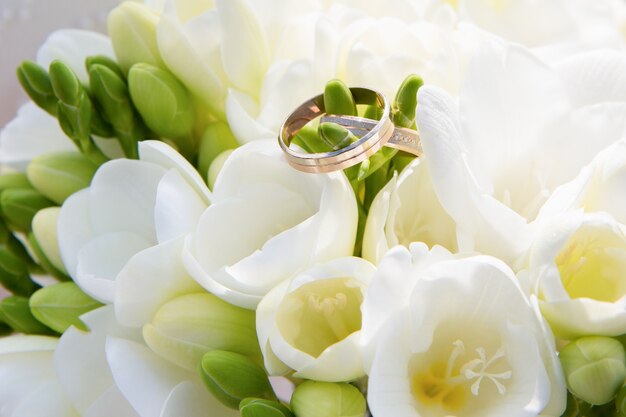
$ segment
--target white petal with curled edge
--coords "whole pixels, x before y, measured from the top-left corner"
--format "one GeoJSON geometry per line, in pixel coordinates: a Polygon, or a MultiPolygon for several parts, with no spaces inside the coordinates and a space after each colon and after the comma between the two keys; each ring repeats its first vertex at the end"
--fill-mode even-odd
{"type": "Polygon", "coordinates": [[[178,296],[194,292],[201,292],[202,288],[189,276],[182,263],[182,250],[184,238],[183,237],[151,247],[138,253],[129,260],[117,277],[115,298],[114,302],[116,315],[120,323],[132,327],[140,327],[151,320],[160,306],[169,300],[178,296]]]}
{"type": "Polygon", "coordinates": [[[157,191],[156,202],[154,210],[155,224],[156,233],[158,242],[165,242],[189,233],[194,230],[201,215],[207,207],[207,203],[189,184],[183,177],[178,170],[171,169],[164,176],[159,183],[157,191]]]}
{"type": "Polygon", "coordinates": [[[89,189],[85,189],[77,192],[70,196],[64,203],[59,214],[57,226],[57,235],[60,254],[64,264],[70,276],[75,278],[78,261],[78,254],[81,248],[89,242],[95,235],[89,214],[90,204],[89,189]]]}
{"type": "Polygon", "coordinates": [[[109,337],[106,342],[106,355],[115,383],[125,397],[141,417],[160,416],[162,411],[171,392],[179,383],[190,379],[194,379],[194,375],[162,359],[144,345],[124,339],[109,337]]]}
{"type": "Polygon", "coordinates": [[[29,393],[29,394],[13,412],[12,417],[39,417],[43,416],[50,417],[78,417],[79,415],[66,398],[60,386],[57,381],[51,380],[29,393]]]}
{"type": "Polygon", "coordinates": [[[240,143],[246,143],[260,139],[265,139],[276,136],[274,132],[257,121],[256,118],[258,111],[257,105],[252,98],[237,90],[229,89],[226,101],[226,117],[233,133],[240,143]]]}
{"type": "Polygon", "coordinates": [[[139,148],[140,160],[153,163],[167,170],[176,169],[195,191],[204,199],[207,204],[211,201],[211,193],[200,175],[197,171],[186,159],[170,146],[160,141],[148,140],[139,143],[139,148]]]}
{"type": "Polygon", "coordinates": [[[55,31],[51,34],[37,52],[37,63],[47,69],[51,62],[55,60],[60,60],[70,67],[79,78],[83,84],[88,85],[89,81],[88,75],[85,66],[85,61],[87,57],[97,55],[104,55],[114,59],[115,57],[110,39],[106,36],[96,32],[74,29],[63,29],[55,31]]]}
{"type": "Polygon", "coordinates": [[[158,184],[166,170],[162,167],[153,163],[142,161],[122,159],[108,162],[99,168],[94,177],[89,191],[90,201],[90,213],[95,233],[104,233],[117,231],[132,232],[136,233],[151,241],[156,242],[156,236],[154,228],[154,207],[158,184]]]}
{"type": "Polygon", "coordinates": [[[312,379],[318,381],[340,382],[350,380],[354,380],[364,375],[363,362],[360,352],[360,332],[355,332],[343,340],[329,347],[320,354],[320,356],[299,368],[298,372],[294,373],[294,377],[301,378],[312,379]]]}
{"type": "Polygon", "coordinates": [[[115,288],[117,275],[132,256],[144,249],[151,247],[153,243],[134,233],[122,232],[103,234],[91,240],[78,251],[78,260],[76,270],[75,281],[86,293],[100,301],[106,303],[113,302],[115,295],[115,288]]]}
{"type": "Polygon", "coordinates": [[[140,341],[141,337],[140,331],[120,326],[115,319],[113,306],[105,306],[85,314],[80,319],[89,327],[90,331],[85,332],[73,327],[68,328],[59,341],[59,345],[54,354],[54,368],[66,394],[80,413],[84,413],[103,396],[109,397],[113,395],[110,391],[114,384],[105,353],[105,341],[107,336],[111,336],[140,341]]]}
{"type": "Polygon", "coordinates": [[[389,249],[389,244],[385,235],[386,230],[391,207],[391,199],[397,199],[396,187],[397,181],[397,175],[395,175],[377,194],[372,203],[369,210],[363,236],[362,253],[363,258],[375,264],[381,259],[389,249]]]}
{"type": "MultiPolygon", "coordinates": [[[[226,96],[226,90],[220,78],[198,52],[185,30],[174,13],[167,12],[161,15],[157,29],[157,41],[160,53],[168,68],[196,95],[201,98],[217,117],[224,118],[224,110],[223,103],[226,96]]],[[[217,25],[216,19],[207,19],[207,24],[217,25]]],[[[211,42],[211,39],[205,38],[204,42],[211,42]]]]}
{"type": "Polygon", "coordinates": [[[240,89],[254,96],[258,96],[263,78],[269,62],[269,53],[266,39],[255,14],[246,0],[217,0],[216,5],[219,18],[222,43],[222,58],[225,70],[232,83],[240,89]]]}
{"type": "Polygon", "coordinates": [[[160,417],[205,417],[210,409],[211,417],[237,417],[240,415],[238,410],[234,410],[226,407],[220,403],[202,386],[198,382],[184,381],[174,387],[166,401],[161,413],[160,417]]]}
{"type": "Polygon", "coordinates": [[[28,102],[19,108],[17,116],[0,131],[0,163],[8,166],[19,171],[25,171],[28,164],[35,157],[42,154],[76,149],[71,140],[63,133],[56,119],[38,107],[32,102],[28,102]]]}

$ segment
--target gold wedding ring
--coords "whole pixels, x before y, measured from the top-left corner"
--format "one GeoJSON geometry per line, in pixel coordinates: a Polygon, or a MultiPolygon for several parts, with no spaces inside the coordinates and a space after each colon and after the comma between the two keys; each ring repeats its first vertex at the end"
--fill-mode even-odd
{"type": "Polygon", "coordinates": [[[289,164],[298,170],[311,173],[318,173],[329,172],[346,169],[363,161],[386,145],[420,156],[422,152],[418,133],[412,129],[396,128],[390,118],[390,105],[384,95],[374,90],[359,87],[350,89],[356,104],[362,104],[375,105],[382,109],[382,116],[380,120],[375,120],[359,117],[340,115],[326,115],[325,111],[323,95],[319,95],[308,100],[300,106],[286,119],[280,130],[278,140],[289,164]],[[344,148],[329,152],[319,153],[308,153],[295,150],[290,147],[291,141],[306,124],[322,115],[321,122],[334,122],[346,128],[360,138],[344,148]]]}

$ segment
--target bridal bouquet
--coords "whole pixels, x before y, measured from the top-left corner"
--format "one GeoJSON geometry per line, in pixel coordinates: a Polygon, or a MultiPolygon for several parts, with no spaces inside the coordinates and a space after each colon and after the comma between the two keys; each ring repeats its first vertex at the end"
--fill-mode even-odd
{"type": "Polygon", "coordinates": [[[401,0],[360,2],[355,0],[149,0],[122,3],[108,15],[108,36],[79,29],[52,32],[33,61],[24,61],[16,71],[19,81],[31,100],[0,133],[0,332],[0,417],[231,417],[626,416],[626,4],[619,0],[401,0]],[[311,120],[294,132],[291,148],[310,155],[338,155],[374,131],[344,126],[336,120],[393,121],[391,130],[411,132],[420,139],[418,156],[386,146],[358,163],[325,173],[305,173],[292,167],[277,140],[283,121],[315,95],[335,121],[311,120]],[[355,99],[353,86],[375,90],[389,103],[390,113],[355,99]]]}

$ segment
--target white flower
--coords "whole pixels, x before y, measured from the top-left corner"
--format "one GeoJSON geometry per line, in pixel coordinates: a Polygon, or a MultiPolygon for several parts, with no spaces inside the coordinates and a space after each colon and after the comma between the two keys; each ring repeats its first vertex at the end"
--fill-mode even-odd
{"type": "Polygon", "coordinates": [[[235,150],[226,161],[217,179],[213,192],[212,204],[202,215],[193,233],[186,241],[183,256],[188,271],[200,284],[212,293],[233,304],[253,309],[265,294],[279,283],[313,264],[352,254],[357,226],[357,210],[355,196],[343,172],[314,175],[299,172],[288,165],[275,141],[255,141],[235,150]]]}
{"type": "Polygon", "coordinates": [[[620,1],[608,0],[600,3],[592,0],[584,0],[541,2],[530,0],[459,0],[459,7],[462,18],[472,22],[483,29],[496,34],[512,42],[520,43],[532,47],[543,47],[554,53],[555,48],[601,48],[612,47],[621,48],[625,47],[624,28],[626,21],[626,5],[620,1]]]}
{"type": "Polygon", "coordinates": [[[557,335],[568,338],[583,335],[605,335],[614,336],[626,333],[626,281],[624,274],[626,267],[626,228],[606,213],[584,213],[577,211],[559,216],[549,225],[545,226],[531,249],[529,261],[529,270],[531,282],[535,282],[542,312],[557,335]]]}
{"type": "Polygon", "coordinates": [[[417,158],[408,165],[398,177],[392,178],[376,196],[369,210],[363,240],[363,257],[376,265],[390,248],[399,244],[408,247],[411,242],[425,242],[428,246],[441,245],[452,251],[456,250],[456,241],[455,224],[443,208],[434,191],[430,175],[425,158],[417,158]]]}
{"type": "MultiPolygon", "coordinates": [[[[526,253],[531,241],[535,221],[542,206],[557,187],[575,178],[579,171],[593,159],[594,155],[619,139],[625,126],[626,108],[623,97],[615,102],[611,84],[602,81],[609,73],[611,79],[618,79],[626,68],[624,59],[612,59],[615,53],[590,53],[565,62],[556,70],[549,68],[526,50],[513,46],[502,47],[494,43],[485,46],[471,63],[457,105],[452,98],[438,88],[426,86],[420,89],[417,119],[425,154],[428,160],[435,190],[443,206],[456,223],[460,251],[475,250],[496,256],[513,265],[526,253]],[[599,58],[608,65],[602,67],[596,65],[599,58]]],[[[615,85],[622,92],[622,83],[615,85]]]]}
{"type": "Polygon", "coordinates": [[[54,417],[78,417],[78,414],[64,393],[55,374],[53,363],[53,354],[59,340],[53,337],[39,336],[14,335],[0,338],[0,399],[0,414],[4,417],[35,417],[39,416],[54,417]]]}
{"type": "Polygon", "coordinates": [[[31,101],[19,108],[17,116],[0,131],[0,162],[3,166],[24,172],[29,162],[38,155],[51,152],[72,150],[76,149],[74,144],[62,131],[57,120],[38,107],[31,101]]]}
{"type": "Polygon", "coordinates": [[[112,306],[106,306],[85,314],[81,318],[91,330],[87,333],[72,327],[65,332],[54,355],[55,369],[67,395],[81,415],[92,417],[111,415],[123,417],[163,417],[186,416],[193,417],[205,415],[206,410],[211,410],[218,417],[228,417],[239,415],[219,404],[203,386],[197,374],[182,369],[159,357],[145,346],[141,338],[141,331],[121,326],[115,318],[112,306]]]}
{"type": "Polygon", "coordinates": [[[76,193],[66,200],[59,215],[58,232],[60,253],[68,272],[86,293],[105,303],[116,302],[117,317],[127,325],[140,326],[148,321],[161,304],[172,297],[197,290],[197,286],[185,272],[180,259],[183,237],[193,229],[198,218],[209,203],[210,194],[199,175],[189,163],[170,147],[161,142],[145,141],[140,144],[140,160],[115,160],[104,164],[93,178],[91,187],[76,193]]]}
{"type": "Polygon", "coordinates": [[[360,258],[351,257],[337,259],[313,267],[278,285],[267,294],[257,307],[257,332],[268,372],[273,375],[283,374],[290,369],[295,370],[294,377],[323,381],[349,381],[364,376],[364,371],[360,351],[361,305],[368,283],[375,270],[374,266],[360,258]]]}
{"type": "MultiPolygon", "coordinates": [[[[364,333],[369,319],[381,314],[389,315],[389,304],[367,299],[377,296],[374,284],[394,276],[396,282],[403,279],[412,283],[412,287],[403,298],[409,301],[394,308],[377,338],[374,359],[369,373],[368,400],[372,414],[378,417],[397,416],[413,417],[437,415],[460,415],[468,417],[489,415],[528,416],[547,415],[559,417],[565,408],[566,390],[551,335],[546,332],[537,313],[520,288],[512,271],[502,262],[494,258],[481,256],[435,262],[423,268],[416,268],[408,249],[396,246],[382,261],[368,291],[364,313],[364,333]]],[[[409,285],[399,286],[406,290],[409,285]]]]}

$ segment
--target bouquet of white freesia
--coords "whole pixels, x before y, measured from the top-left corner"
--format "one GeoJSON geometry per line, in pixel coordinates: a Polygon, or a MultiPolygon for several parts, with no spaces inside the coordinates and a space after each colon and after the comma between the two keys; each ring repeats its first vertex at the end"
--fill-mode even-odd
{"type": "Polygon", "coordinates": [[[0,134],[0,327],[0,416],[242,417],[626,416],[626,4],[620,1],[438,0],[350,1],[149,0],[123,3],[108,14],[108,36],[77,29],[53,32],[32,61],[24,61],[16,72],[30,100],[0,134]],[[290,134],[291,148],[313,161],[352,152],[386,122],[391,132],[407,132],[420,140],[415,155],[386,146],[330,173],[300,172],[284,152],[282,122],[313,96],[337,123],[311,117],[290,134]],[[388,107],[360,102],[350,86],[376,90],[388,107]]]}

